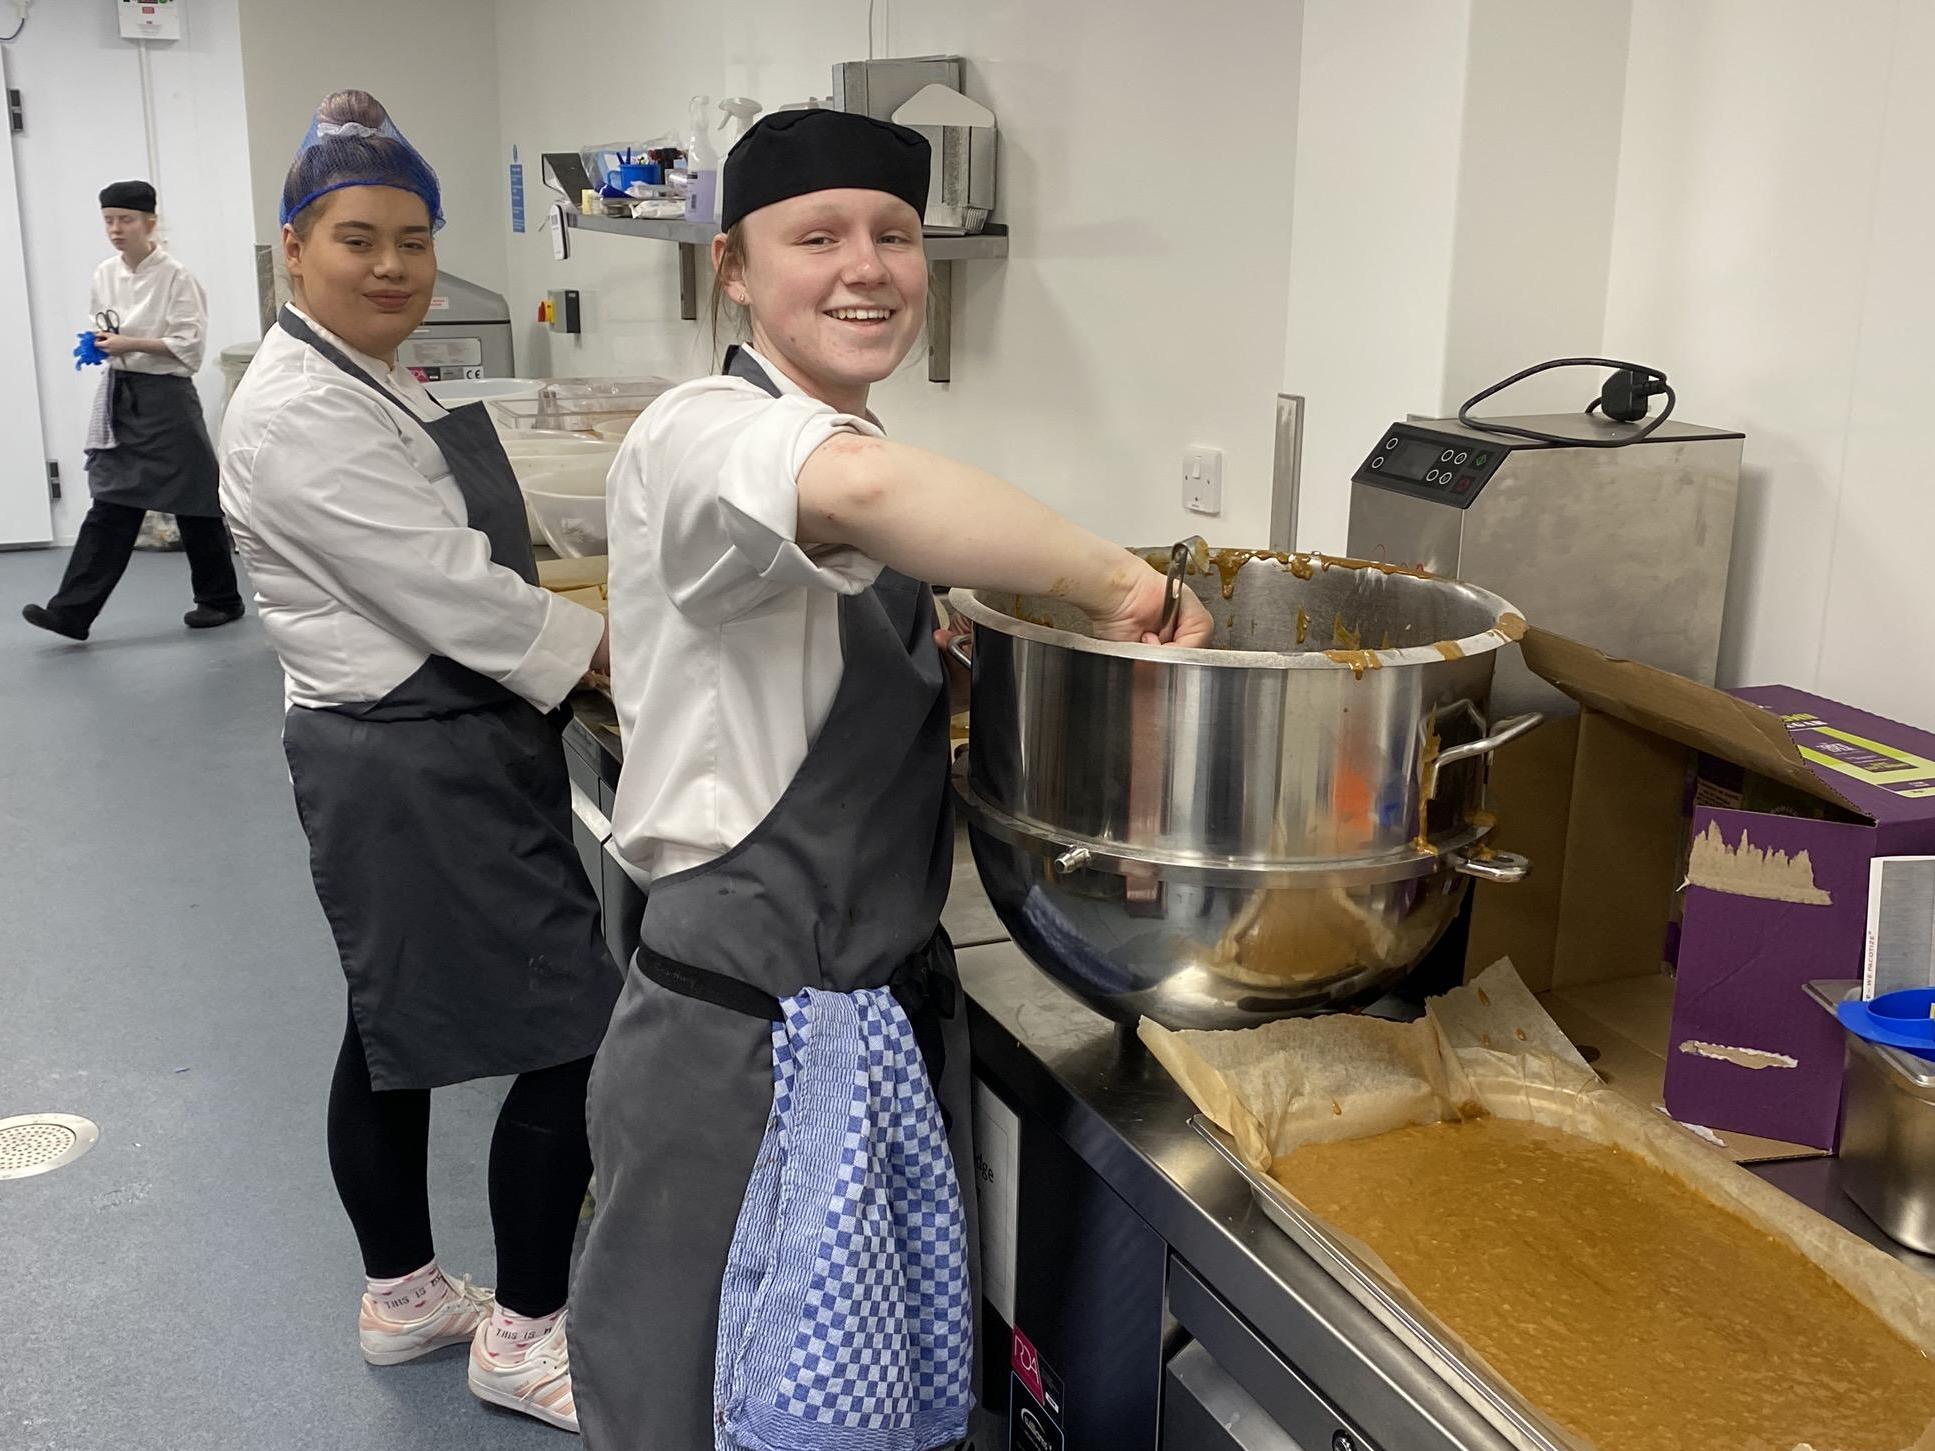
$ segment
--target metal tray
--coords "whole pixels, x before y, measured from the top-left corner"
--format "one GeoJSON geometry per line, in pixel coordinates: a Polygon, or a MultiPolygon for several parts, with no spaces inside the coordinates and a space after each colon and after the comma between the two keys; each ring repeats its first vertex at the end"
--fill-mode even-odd
{"type": "Polygon", "coordinates": [[[1501,1434],[1522,1451],[1589,1451],[1532,1407],[1512,1386],[1469,1357],[1454,1335],[1407,1292],[1367,1265],[1336,1233],[1297,1202],[1273,1180],[1249,1167],[1228,1137],[1200,1113],[1188,1122],[1244,1179],[1261,1211],[1501,1434]]]}

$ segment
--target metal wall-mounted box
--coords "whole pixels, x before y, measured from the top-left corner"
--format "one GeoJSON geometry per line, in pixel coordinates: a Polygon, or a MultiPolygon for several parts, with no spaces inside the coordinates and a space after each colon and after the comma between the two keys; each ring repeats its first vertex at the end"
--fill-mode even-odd
{"type": "Polygon", "coordinates": [[[927,57],[855,61],[835,64],[832,69],[832,96],[834,108],[868,115],[880,120],[891,120],[895,112],[918,92],[935,83],[962,90],[965,70],[962,56],[935,56],[927,57]]]}

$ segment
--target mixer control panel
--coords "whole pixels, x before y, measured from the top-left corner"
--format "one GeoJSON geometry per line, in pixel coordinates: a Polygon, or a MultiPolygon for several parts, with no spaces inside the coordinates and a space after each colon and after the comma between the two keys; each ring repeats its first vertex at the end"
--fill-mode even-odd
{"type": "Polygon", "coordinates": [[[1459,508],[1468,508],[1511,451],[1510,444],[1477,440],[1461,435],[1438,433],[1400,422],[1390,425],[1353,476],[1353,481],[1459,508]]]}

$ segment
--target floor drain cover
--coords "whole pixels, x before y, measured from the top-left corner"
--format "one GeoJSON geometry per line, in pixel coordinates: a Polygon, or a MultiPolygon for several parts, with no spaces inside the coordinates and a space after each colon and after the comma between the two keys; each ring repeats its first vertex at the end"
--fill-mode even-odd
{"type": "Polygon", "coordinates": [[[25,1178],[51,1171],[74,1161],[92,1147],[98,1138],[98,1127],[86,1118],[58,1113],[43,1113],[0,1119],[0,1180],[25,1178]]]}

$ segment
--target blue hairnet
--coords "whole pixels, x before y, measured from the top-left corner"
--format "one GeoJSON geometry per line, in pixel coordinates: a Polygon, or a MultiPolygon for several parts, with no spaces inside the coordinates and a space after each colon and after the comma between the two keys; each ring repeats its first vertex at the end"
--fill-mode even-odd
{"type": "Polygon", "coordinates": [[[387,186],[410,192],[425,202],[434,229],[443,225],[438,178],[433,169],[372,100],[372,119],[380,117],[380,125],[324,119],[324,107],[318,109],[285,178],[280,207],[280,221],[285,225],[317,199],[335,190],[360,186],[387,186]]]}

